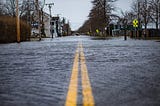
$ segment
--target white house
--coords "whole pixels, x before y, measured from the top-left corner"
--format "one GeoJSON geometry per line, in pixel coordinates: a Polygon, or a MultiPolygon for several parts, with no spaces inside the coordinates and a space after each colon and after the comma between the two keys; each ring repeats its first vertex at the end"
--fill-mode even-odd
{"type": "MultiPolygon", "coordinates": [[[[52,37],[50,23],[50,15],[44,12],[43,13],[43,19],[44,27],[45,37],[52,37]]],[[[36,20],[32,22],[32,35],[33,37],[39,33],[38,25],[39,25],[37,20],[38,20],[35,16],[34,20],[36,20]]],[[[33,14],[34,14],[34,13],[33,12],[33,14]]],[[[42,28],[42,27],[41,26],[41,28],[42,28]]]]}
{"type": "Polygon", "coordinates": [[[43,18],[45,19],[43,19],[44,25],[44,31],[46,35],[46,37],[52,37],[50,25],[50,15],[44,12],[43,16],[44,14],[43,18]]]}

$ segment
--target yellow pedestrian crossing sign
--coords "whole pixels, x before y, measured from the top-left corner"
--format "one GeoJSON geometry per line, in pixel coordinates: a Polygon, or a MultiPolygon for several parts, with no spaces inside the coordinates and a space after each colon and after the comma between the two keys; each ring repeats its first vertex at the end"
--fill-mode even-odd
{"type": "Polygon", "coordinates": [[[138,21],[139,20],[135,19],[133,21],[133,27],[138,27],[138,21]]]}

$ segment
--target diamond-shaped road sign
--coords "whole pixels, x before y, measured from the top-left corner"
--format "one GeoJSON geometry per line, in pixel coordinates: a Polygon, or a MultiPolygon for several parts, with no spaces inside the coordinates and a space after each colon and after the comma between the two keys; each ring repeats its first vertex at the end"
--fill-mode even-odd
{"type": "Polygon", "coordinates": [[[139,20],[135,19],[133,21],[133,27],[138,27],[138,21],[139,20]]]}
{"type": "Polygon", "coordinates": [[[138,25],[137,24],[133,24],[133,27],[138,27],[138,25]]]}

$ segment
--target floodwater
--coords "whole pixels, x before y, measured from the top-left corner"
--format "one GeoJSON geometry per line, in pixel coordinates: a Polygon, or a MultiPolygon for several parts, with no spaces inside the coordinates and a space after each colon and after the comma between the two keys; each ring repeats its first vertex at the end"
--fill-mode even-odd
{"type": "MultiPolygon", "coordinates": [[[[72,36],[70,37],[66,37],[51,39],[44,39],[41,41],[27,42],[23,42],[19,44],[15,43],[7,44],[0,44],[0,106],[64,106],[70,80],[74,57],[78,42],[82,42],[84,50],[89,77],[90,79],[95,102],[95,106],[160,106],[160,42],[153,41],[149,40],[137,40],[128,38],[128,40],[124,42],[123,37],[113,38],[103,40],[101,39],[97,40],[91,37],[83,36],[72,36]]],[[[78,97],[78,102],[81,101],[81,96],[78,97]]],[[[79,88],[78,94],[82,95],[79,88]]],[[[81,106],[81,103],[78,104],[81,106]]]]}

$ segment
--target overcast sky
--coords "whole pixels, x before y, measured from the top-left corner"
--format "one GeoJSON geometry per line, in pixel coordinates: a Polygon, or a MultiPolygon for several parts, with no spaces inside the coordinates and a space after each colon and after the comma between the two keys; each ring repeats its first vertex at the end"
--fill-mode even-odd
{"type": "MultiPolygon", "coordinates": [[[[91,1],[93,0],[46,0],[46,3],[54,3],[54,6],[52,8],[52,15],[54,15],[54,16],[58,14],[61,17],[65,17],[70,23],[72,30],[76,30],[77,29],[83,24],[85,20],[87,20],[90,9],[91,11],[92,6],[91,1]]],[[[122,11],[129,10],[132,2],[132,0],[118,0],[115,5],[117,7],[117,11],[118,13],[121,9],[124,10],[122,11]]],[[[48,8],[46,5],[44,9],[48,14],[49,12],[48,8]]],[[[40,0],[42,1],[44,0],[40,0]]]]}

